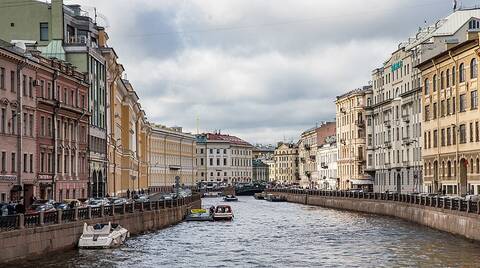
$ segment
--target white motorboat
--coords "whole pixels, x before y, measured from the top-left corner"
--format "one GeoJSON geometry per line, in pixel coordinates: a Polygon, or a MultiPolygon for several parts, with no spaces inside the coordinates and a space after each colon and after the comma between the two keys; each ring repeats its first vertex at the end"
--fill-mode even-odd
{"type": "Polygon", "coordinates": [[[233,211],[231,207],[227,205],[218,205],[215,210],[213,217],[215,221],[219,221],[226,220],[226,221],[233,220],[234,214],[233,216],[233,211]]]}
{"type": "Polygon", "coordinates": [[[96,224],[92,226],[87,225],[87,223],[84,223],[83,233],[80,238],[78,245],[79,248],[107,248],[119,246],[124,243],[129,234],[128,230],[124,228],[117,224],[113,224],[110,222],[107,224],[96,224]]]}

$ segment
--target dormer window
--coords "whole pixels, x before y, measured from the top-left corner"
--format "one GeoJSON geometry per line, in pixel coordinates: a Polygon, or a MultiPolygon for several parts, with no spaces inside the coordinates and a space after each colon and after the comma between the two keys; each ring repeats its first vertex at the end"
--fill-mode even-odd
{"type": "Polygon", "coordinates": [[[469,28],[467,29],[472,30],[479,30],[480,28],[480,22],[478,20],[472,19],[474,20],[469,21],[469,28]]]}

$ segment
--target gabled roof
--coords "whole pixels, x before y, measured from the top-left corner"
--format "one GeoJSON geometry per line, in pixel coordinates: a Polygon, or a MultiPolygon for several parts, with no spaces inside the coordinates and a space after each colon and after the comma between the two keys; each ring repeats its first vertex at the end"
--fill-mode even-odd
{"type": "Polygon", "coordinates": [[[214,141],[227,142],[232,144],[248,146],[254,147],[251,144],[235,136],[227,135],[228,134],[211,133],[207,133],[205,134],[206,136],[208,141],[214,141]]]}

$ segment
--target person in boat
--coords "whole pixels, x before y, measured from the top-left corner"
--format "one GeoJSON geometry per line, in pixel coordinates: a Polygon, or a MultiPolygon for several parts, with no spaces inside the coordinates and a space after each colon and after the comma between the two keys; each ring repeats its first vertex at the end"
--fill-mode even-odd
{"type": "Polygon", "coordinates": [[[209,209],[210,214],[213,214],[215,210],[215,207],[213,206],[212,205],[209,209]]]}

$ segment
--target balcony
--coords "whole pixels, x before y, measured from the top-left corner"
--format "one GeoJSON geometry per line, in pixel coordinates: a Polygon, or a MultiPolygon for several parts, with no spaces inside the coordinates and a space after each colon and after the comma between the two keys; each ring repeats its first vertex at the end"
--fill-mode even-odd
{"type": "Polygon", "coordinates": [[[392,142],[390,141],[385,141],[384,144],[385,148],[391,148],[392,146],[392,142]]]}
{"type": "Polygon", "coordinates": [[[86,46],[88,42],[88,40],[87,36],[69,36],[65,41],[65,42],[67,45],[82,46],[86,46]]]}
{"type": "Polygon", "coordinates": [[[169,169],[172,170],[180,170],[181,168],[181,166],[179,165],[169,165],[169,169]]]}
{"type": "Polygon", "coordinates": [[[363,128],[365,125],[365,121],[363,120],[357,120],[359,119],[355,120],[355,125],[356,125],[361,128],[363,128]]]}
{"type": "Polygon", "coordinates": [[[391,127],[391,120],[390,119],[386,119],[385,121],[384,119],[384,125],[389,128],[391,127]]]}

